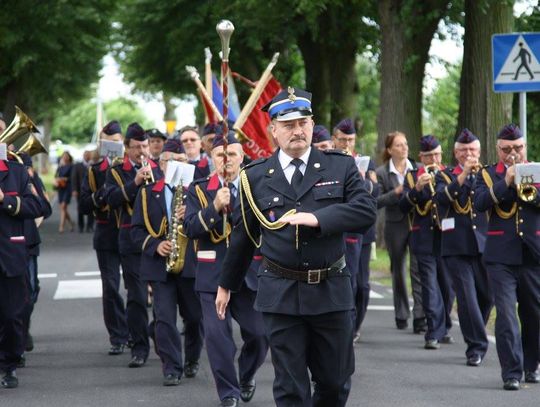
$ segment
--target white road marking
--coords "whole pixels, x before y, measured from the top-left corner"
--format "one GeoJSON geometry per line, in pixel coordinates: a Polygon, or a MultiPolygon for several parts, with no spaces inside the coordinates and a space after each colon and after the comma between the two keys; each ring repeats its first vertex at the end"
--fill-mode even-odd
{"type": "Polygon", "coordinates": [[[102,284],[100,279],[90,279],[86,280],[60,280],[53,298],[54,300],[67,299],[97,298],[102,298],[102,284]]]}
{"type": "Polygon", "coordinates": [[[53,278],[57,278],[58,274],[56,273],[38,273],[38,278],[40,279],[53,278]]]}
{"type": "Polygon", "coordinates": [[[76,277],[80,277],[95,276],[100,276],[100,271],[85,271],[81,272],[76,272],[74,273],[76,277]]]}
{"type": "Polygon", "coordinates": [[[368,310],[381,311],[392,311],[394,310],[394,306],[390,305],[368,305],[368,310]]]}
{"type": "Polygon", "coordinates": [[[370,298],[379,299],[385,298],[384,297],[384,296],[372,290],[370,292],[370,298]]]}

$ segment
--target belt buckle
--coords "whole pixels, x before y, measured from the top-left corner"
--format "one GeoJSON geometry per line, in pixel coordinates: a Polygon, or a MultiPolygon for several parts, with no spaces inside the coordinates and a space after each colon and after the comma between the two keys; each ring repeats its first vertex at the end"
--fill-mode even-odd
{"type": "Polygon", "coordinates": [[[308,270],[308,274],[307,283],[310,284],[319,284],[321,280],[321,274],[322,270],[320,269],[316,269],[318,270],[308,270]]]}

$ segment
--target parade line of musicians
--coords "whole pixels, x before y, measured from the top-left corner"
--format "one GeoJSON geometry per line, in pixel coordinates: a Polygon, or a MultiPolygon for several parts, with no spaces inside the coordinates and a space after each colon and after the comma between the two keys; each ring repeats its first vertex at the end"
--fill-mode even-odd
{"type": "MultiPolygon", "coordinates": [[[[376,168],[354,152],[356,133],[352,120],[344,119],[331,132],[313,122],[310,93],[294,87],[282,90],[262,109],[270,115],[269,133],[279,148],[269,157],[247,163],[240,142],[219,124],[207,124],[201,134],[196,127],[183,127],[178,137],[168,139],[157,130],[146,131],[135,122],[124,131],[118,121],[111,121],[101,131],[100,140],[123,142],[126,154],[117,162],[105,156],[90,166],[80,189],[81,211],[95,214],[94,246],[102,278],[104,323],[110,338],[110,356],[131,352],[130,369],[144,366],[152,345],[160,359],[164,386],[173,386],[197,375],[204,343],[221,406],[235,406],[253,399],[257,373],[269,350],[275,371],[273,390],[276,406],[346,406],[354,367],[354,344],[358,342],[369,299],[369,264],[377,210],[384,208],[384,237],[390,259],[396,327],[424,335],[424,349],[435,350],[453,342],[451,312],[455,300],[465,345],[464,364],[473,368],[481,365],[488,349],[486,326],[492,307],[496,307],[495,337],[504,390],[519,390],[521,382],[538,383],[540,354],[540,193],[524,200],[515,186],[515,164],[527,162],[527,147],[519,127],[510,123],[497,134],[498,164],[480,165],[481,141],[469,130],[463,129],[454,143],[455,167],[441,164],[442,146],[432,134],[420,138],[419,163],[409,159],[406,135],[398,131],[386,135],[382,166],[376,168]],[[167,169],[176,160],[195,165],[194,182],[180,191],[165,182],[167,169]],[[181,273],[168,273],[168,260],[182,242],[170,240],[170,224],[181,225],[185,253],[181,273]],[[238,322],[243,343],[236,367],[231,318],[238,322]],[[411,312],[406,285],[406,252],[410,252],[410,274],[414,304],[411,312]],[[153,296],[152,316],[148,318],[147,305],[149,289],[153,296]],[[128,301],[119,294],[121,269],[128,301]],[[177,309],[183,322],[183,339],[177,327],[177,309]]],[[[29,331],[31,311],[38,295],[37,260],[40,239],[35,219],[51,215],[51,207],[29,155],[21,153],[18,160],[0,160],[0,367],[5,372],[1,383],[4,388],[18,387],[16,368],[24,365],[24,352],[33,348],[29,331]]]]}

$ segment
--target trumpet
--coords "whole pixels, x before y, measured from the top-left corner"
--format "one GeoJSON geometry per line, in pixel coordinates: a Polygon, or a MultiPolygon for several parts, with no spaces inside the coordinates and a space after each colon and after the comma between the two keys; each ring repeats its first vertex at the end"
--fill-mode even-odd
{"type": "MultiPolygon", "coordinates": [[[[145,185],[155,182],[154,176],[152,171],[150,167],[150,173],[149,175],[145,175],[145,185]]],[[[148,167],[149,165],[147,158],[143,155],[141,155],[141,166],[144,167],[148,167]]]]}
{"type": "Polygon", "coordinates": [[[439,170],[439,166],[438,165],[434,163],[435,164],[430,164],[425,166],[425,172],[431,176],[431,179],[429,183],[429,188],[432,195],[433,197],[435,194],[435,177],[439,170]]]}

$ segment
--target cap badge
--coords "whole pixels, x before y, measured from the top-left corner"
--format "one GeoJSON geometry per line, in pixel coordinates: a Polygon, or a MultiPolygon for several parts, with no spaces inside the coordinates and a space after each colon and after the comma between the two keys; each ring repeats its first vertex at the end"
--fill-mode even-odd
{"type": "Polygon", "coordinates": [[[295,102],[296,100],[296,95],[294,93],[294,88],[289,86],[288,89],[288,98],[291,102],[295,102]]]}

